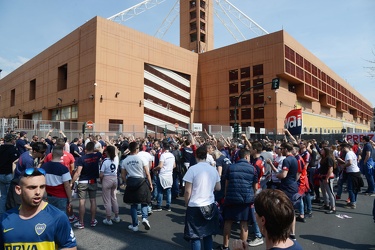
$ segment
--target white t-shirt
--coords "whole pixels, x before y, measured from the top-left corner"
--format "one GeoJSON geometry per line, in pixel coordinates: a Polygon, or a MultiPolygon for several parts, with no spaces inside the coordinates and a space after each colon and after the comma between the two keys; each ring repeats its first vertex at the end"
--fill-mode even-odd
{"type": "Polygon", "coordinates": [[[106,158],[102,163],[100,170],[100,172],[104,173],[104,176],[117,176],[117,172],[119,161],[118,155],[117,157],[116,155],[113,161],[109,158],[106,158]]]}
{"type": "Polygon", "coordinates": [[[186,182],[192,183],[192,191],[190,199],[188,205],[190,207],[197,207],[209,205],[215,202],[214,193],[214,188],[217,182],[220,182],[220,177],[215,167],[214,168],[206,162],[200,162],[195,165],[191,166],[186,173],[183,179],[186,182]]]}
{"type": "Polygon", "coordinates": [[[277,170],[279,171],[275,172],[272,172],[272,181],[277,183],[282,181],[280,179],[276,177],[278,173],[282,171],[282,164],[283,160],[287,157],[280,155],[282,156],[279,156],[277,155],[274,161],[274,164],[276,161],[277,165],[277,170]]]}
{"type": "Polygon", "coordinates": [[[126,157],[122,162],[121,168],[126,170],[128,174],[128,177],[145,178],[144,168],[143,167],[148,165],[144,165],[142,160],[139,156],[135,155],[130,155],[126,157]]]}
{"type": "Polygon", "coordinates": [[[98,140],[95,144],[94,148],[97,150],[102,150],[102,146],[100,142],[98,140]]]}
{"type": "Polygon", "coordinates": [[[149,153],[145,151],[139,151],[137,155],[141,158],[144,163],[145,166],[146,164],[149,168],[152,166],[149,166],[150,162],[154,161],[154,157],[149,153]]]}
{"type": "Polygon", "coordinates": [[[173,154],[168,151],[167,151],[163,153],[162,153],[160,157],[159,162],[163,162],[163,165],[159,172],[159,176],[172,176],[173,172],[174,162],[175,164],[175,158],[173,154]]]}
{"type": "Polygon", "coordinates": [[[212,155],[211,154],[207,154],[206,161],[206,162],[210,164],[210,165],[215,167],[216,165],[216,163],[212,155]]]}
{"type": "Polygon", "coordinates": [[[345,168],[347,173],[355,172],[359,172],[360,170],[357,163],[357,158],[356,154],[352,151],[348,151],[345,157],[345,162],[351,160],[351,165],[345,168]]]}

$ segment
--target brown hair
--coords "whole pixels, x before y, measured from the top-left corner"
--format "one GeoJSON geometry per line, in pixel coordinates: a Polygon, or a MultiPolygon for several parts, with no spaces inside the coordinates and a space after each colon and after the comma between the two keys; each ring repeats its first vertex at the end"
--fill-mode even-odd
{"type": "Polygon", "coordinates": [[[265,189],[259,193],[256,197],[254,202],[255,210],[259,217],[264,217],[265,221],[265,228],[267,232],[267,236],[273,243],[285,241],[287,240],[290,234],[290,230],[294,219],[294,209],[292,203],[285,193],[279,190],[275,189],[265,189]]]}

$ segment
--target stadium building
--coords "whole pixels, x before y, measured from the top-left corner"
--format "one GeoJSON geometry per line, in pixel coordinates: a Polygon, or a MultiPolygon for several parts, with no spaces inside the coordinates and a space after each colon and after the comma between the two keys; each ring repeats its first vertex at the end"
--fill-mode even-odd
{"type": "Polygon", "coordinates": [[[193,123],[230,126],[237,122],[243,127],[254,127],[257,134],[263,127],[268,134],[278,134],[283,132],[285,115],[291,110],[301,108],[303,113],[303,133],[340,133],[344,127],[349,132],[370,130],[373,113],[372,104],[284,30],[264,35],[225,47],[214,49],[212,0],[180,0],[180,47],[100,17],[94,17],[5,77],[1,81],[0,118],[77,122],[94,121],[96,131],[111,131],[131,126],[138,131],[144,131],[145,126],[151,130],[166,128],[173,132],[178,123],[178,128],[191,128],[193,123]],[[271,89],[270,82],[275,78],[280,78],[280,88],[276,91],[271,89]],[[238,109],[236,103],[239,94],[238,109]]]}

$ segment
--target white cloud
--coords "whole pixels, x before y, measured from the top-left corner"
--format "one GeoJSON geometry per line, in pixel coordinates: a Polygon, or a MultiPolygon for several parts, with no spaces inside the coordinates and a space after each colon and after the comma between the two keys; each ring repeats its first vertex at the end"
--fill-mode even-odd
{"type": "Polygon", "coordinates": [[[0,56],[0,66],[2,70],[1,75],[1,77],[4,77],[19,67],[25,63],[30,59],[21,56],[18,56],[14,59],[13,60],[6,58],[0,56]]]}

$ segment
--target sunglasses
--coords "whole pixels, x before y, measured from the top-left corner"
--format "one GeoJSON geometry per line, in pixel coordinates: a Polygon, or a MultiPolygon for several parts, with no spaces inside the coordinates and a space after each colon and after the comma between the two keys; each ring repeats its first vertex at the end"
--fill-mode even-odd
{"type": "Polygon", "coordinates": [[[34,176],[45,175],[46,173],[44,169],[42,168],[28,168],[24,170],[23,176],[27,177],[25,176],[34,176]]]}

